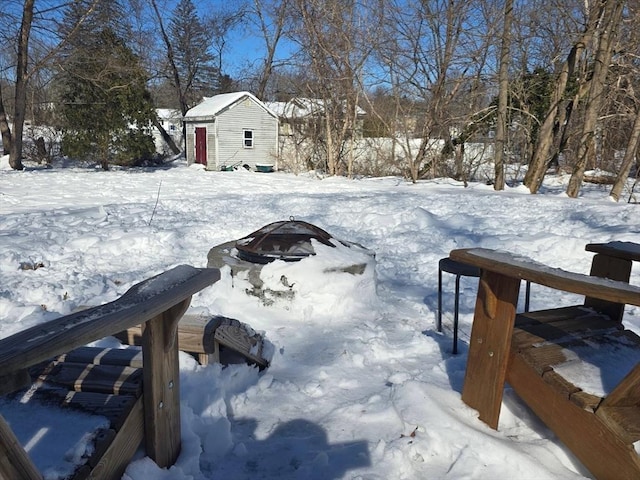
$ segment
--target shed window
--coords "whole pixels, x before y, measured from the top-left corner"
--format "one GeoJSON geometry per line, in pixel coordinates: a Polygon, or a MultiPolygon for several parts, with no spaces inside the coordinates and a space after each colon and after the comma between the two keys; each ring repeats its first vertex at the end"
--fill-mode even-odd
{"type": "Polygon", "coordinates": [[[253,130],[243,130],[243,144],[244,148],[253,148],[253,130]]]}

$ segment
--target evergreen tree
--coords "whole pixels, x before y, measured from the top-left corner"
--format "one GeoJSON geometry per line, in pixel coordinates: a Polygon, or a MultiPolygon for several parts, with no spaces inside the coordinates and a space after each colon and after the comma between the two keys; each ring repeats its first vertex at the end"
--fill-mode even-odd
{"type": "MultiPolygon", "coordinates": [[[[119,2],[100,2],[79,29],[71,34],[61,64],[61,72],[59,76],[63,130],[63,153],[74,158],[94,160],[99,162],[105,170],[109,164],[130,165],[150,157],[154,151],[153,139],[149,131],[151,120],[155,114],[151,98],[146,88],[147,75],[141,65],[140,60],[126,44],[127,32],[119,2]]],[[[74,1],[67,13],[70,18],[86,12],[74,1]]]]}
{"type": "Polygon", "coordinates": [[[169,39],[173,48],[174,60],[180,85],[181,105],[183,109],[188,109],[201,101],[203,96],[211,96],[220,92],[220,71],[215,62],[215,57],[210,52],[210,37],[205,26],[198,16],[195,6],[191,0],[181,0],[173,12],[169,25],[169,39]]]}

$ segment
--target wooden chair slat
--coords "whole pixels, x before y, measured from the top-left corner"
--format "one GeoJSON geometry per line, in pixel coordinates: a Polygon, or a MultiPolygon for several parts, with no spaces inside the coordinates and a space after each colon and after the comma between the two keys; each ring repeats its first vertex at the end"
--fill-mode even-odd
{"type": "Polygon", "coordinates": [[[136,368],[142,368],[142,353],[141,349],[129,348],[120,348],[80,347],[59,357],[59,360],[72,363],[99,364],[106,364],[114,366],[118,365],[123,366],[128,366],[136,368]]]}
{"type": "Polygon", "coordinates": [[[71,390],[78,392],[93,392],[117,395],[121,394],[139,396],[142,391],[142,369],[118,365],[90,364],[83,364],[67,362],[56,362],[54,366],[46,373],[39,376],[38,380],[58,385],[65,386],[71,390]]]}

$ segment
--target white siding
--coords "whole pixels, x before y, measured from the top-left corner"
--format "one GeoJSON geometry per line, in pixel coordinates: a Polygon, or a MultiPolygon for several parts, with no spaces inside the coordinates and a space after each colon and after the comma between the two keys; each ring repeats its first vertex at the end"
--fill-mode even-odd
{"type": "Polygon", "coordinates": [[[248,165],[253,169],[256,164],[276,164],[276,157],[278,120],[250,98],[244,98],[219,114],[218,118],[217,129],[219,151],[217,167],[224,165],[248,165]],[[253,130],[253,148],[245,148],[243,142],[243,130],[253,130]]]}
{"type": "Polygon", "coordinates": [[[216,155],[217,149],[216,132],[215,134],[216,127],[216,123],[210,123],[206,124],[207,132],[207,170],[219,170],[220,165],[217,164],[217,157],[216,155]]]}
{"type": "Polygon", "coordinates": [[[237,166],[248,165],[251,169],[255,169],[256,164],[272,164],[277,170],[278,140],[278,119],[262,106],[258,100],[251,96],[246,96],[239,99],[225,108],[221,109],[207,118],[203,115],[200,119],[185,119],[187,140],[186,147],[186,156],[188,164],[195,163],[195,128],[207,128],[207,170],[220,170],[222,166],[237,166]],[[244,147],[244,133],[247,129],[253,132],[253,148],[244,147]]]}
{"type": "Polygon", "coordinates": [[[185,153],[188,165],[195,163],[195,124],[191,123],[186,123],[186,144],[185,153]]]}

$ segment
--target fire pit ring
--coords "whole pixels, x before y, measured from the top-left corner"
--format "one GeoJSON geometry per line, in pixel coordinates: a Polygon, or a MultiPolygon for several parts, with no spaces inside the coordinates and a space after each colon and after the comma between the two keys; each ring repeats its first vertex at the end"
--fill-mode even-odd
{"type": "Polygon", "coordinates": [[[278,259],[285,261],[298,261],[315,253],[311,241],[313,239],[327,246],[336,247],[331,241],[333,237],[326,231],[310,223],[296,220],[292,217],[287,221],[279,221],[264,226],[252,233],[236,241],[237,257],[245,261],[260,264],[266,264],[278,259]]]}

